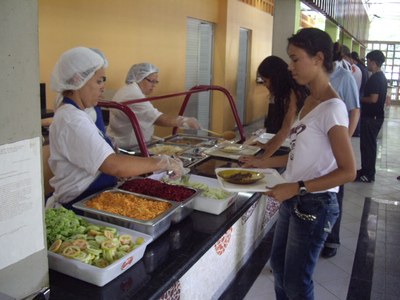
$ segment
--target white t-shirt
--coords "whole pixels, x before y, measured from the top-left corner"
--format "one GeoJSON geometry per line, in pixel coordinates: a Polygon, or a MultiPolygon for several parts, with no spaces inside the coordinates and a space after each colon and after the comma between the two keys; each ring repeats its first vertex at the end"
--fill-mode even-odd
{"type": "MultiPolygon", "coordinates": [[[[110,118],[107,130],[107,135],[111,136],[119,147],[129,149],[137,145],[138,143],[131,122],[125,113],[116,109],[110,109],[110,118]]],[[[129,105],[129,106],[135,114],[138,120],[145,142],[150,141],[154,132],[154,123],[162,113],[157,110],[150,102],[143,102],[129,105]]],[[[120,102],[137,99],[141,99],[145,97],[137,83],[132,83],[121,88],[113,97],[113,101],[120,102]]]]}
{"type": "Polygon", "coordinates": [[[101,165],[108,156],[115,153],[111,146],[107,143],[91,118],[87,113],[69,104],[66,104],[59,107],[56,112],[49,130],[50,148],[49,166],[54,175],[50,180],[50,184],[55,190],[53,196],[57,202],[66,203],[74,199],[87,189],[100,173],[99,169],[101,165]]]}
{"type": "Polygon", "coordinates": [[[340,66],[346,70],[350,71],[354,78],[356,82],[358,89],[359,90],[360,90],[362,78],[362,73],[360,68],[356,65],[351,63],[345,59],[343,59],[339,62],[335,62],[337,67],[338,65],[340,66]]]}
{"type": "MultiPolygon", "coordinates": [[[[333,154],[328,136],[328,132],[332,127],[337,125],[348,127],[348,115],[346,107],[342,99],[334,98],[321,103],[311,111],[301,120],[297,119],[294,123],[289,134],[291,149],[286,170],[282,176],[289,182],[296,182],[300,180],[304,181],[320,177],[329,173],[337,168],[337,164],[333,154]]],[[[338,187],[327,190],[317,192],[323,192],[327,191],[338,192],[338,187]]]]}
{"type": "Polygon", "coordinates": [[[353,64],[351,66],[351,71],[353,76],[356,81],[356,82],[358,89],[359,91],[361,86],[362,80],[362,72],[360,68],[357,65],[353,64]]]}

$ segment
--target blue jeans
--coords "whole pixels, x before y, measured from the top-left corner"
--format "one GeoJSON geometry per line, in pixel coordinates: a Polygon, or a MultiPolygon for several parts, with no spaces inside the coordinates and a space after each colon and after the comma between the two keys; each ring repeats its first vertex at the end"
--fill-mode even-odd
{"type": "Polygon", "coordinates": [[[342,210],[344,194],[344,185],[341,185],[337,194],[337,199],[339,206],[339,211],[340,209],[339,215],[333,227],[331,232],[328,236],[325,242],[325,247],[334,248],[339,248],[340,244],[340,227],[342,214],[342,210]]]}
{"type": "Polygon", "coordinates": [[[321,249],[339,214],[339,208],[336,196],[336,193],[326,192],[327,193],[309,194],[302,196],[296,196],[282,203],[279,210],[279,215],[275,229],[270,263],[274,274],[275,282],[275,291],[277,300],[289,299],[293,300],[298,299],[305,300],[310,299],[314,299],[314,289],[312,277],[321,249]]]}

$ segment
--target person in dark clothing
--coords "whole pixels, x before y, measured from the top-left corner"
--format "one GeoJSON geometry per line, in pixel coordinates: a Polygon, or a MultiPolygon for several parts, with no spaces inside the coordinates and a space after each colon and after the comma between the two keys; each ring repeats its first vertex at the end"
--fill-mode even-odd
{"type": "Polygon", "coordinates": [[[358,52],[354,51],[351,53],[351,57],[353,61],[353,63],[357,65],[360,69],[362,73],[362,79],[360,88],[359,93],[360,91],[360,101],[364,93],[365,86],[369,76],[368,71],[368,69],[359,58],[358,52]]]}
{"type": "MultiPolygon", "coordinates": [[[[276,56],[267,56],[260,64],[257,71],[269,93],[269,107],[268,114],[265,121],[266,132],[276,134],[264,145],[259,145],[264,151],[262,158],[267,158],[273,155],[280,147],[288,136],[292,125],[298,113],[302,107],[306,98],[309,94],[308,88],[297,83],[293,78],[288,68],[288,64],[282,59],[276,56]]],[[[261,157],[252,156],[241,156],[240,159],[244,166],[250,166],[258,161],[261,157]]]]}
{"type": "Polygon", "coordinates": [[[277,56],[269,56],[261,62],[258,68],[258,73],[263,80],[270,93],[270,100],[268,114],[265,119],[264,124],[267,132],[276,134],[281,128],[284,122],[285,116],[289,109],[290,102],[293,98],[292,93],[295,97],[295,101],[296,113],[300,110],[303,105],[304,101],[308,94],[306,87],[298,85],[291,76],[286,62],[277,56]]]}
{"type": "MultiPolygon", "coordinates": [[[[360,101],[361,103],[361,97],[362,99],[364,93],[365,85],[367,81],[369,76],[367,67],[365,65],[359,58],[358,52],[354,51],[352,52],[351,53],[351,57],[353,61],[353,63],[357,65],[360,68],[362,75],[361,85],[359,91],[360,101]]],[[[353,135],[353,137],[359,137],[360,135],[360,122],[359,122],[353,135]]]]}
{"type": "Polygon", "coordinates": [[[366,55],[368,69],[372,74],[365,84],[364,95],[361,99],[360,145],[361,159],[361,169],[357,171],[357,176],[355,181],[371,183],[375,181],[375,177],[376,169],[375,169],[377,150],[377,137],[384,121],[384,109],[387,93],[387,80],[381,68],[383,63],[385,62],[385,57],[381,50],[373,50],[366,55]]]}

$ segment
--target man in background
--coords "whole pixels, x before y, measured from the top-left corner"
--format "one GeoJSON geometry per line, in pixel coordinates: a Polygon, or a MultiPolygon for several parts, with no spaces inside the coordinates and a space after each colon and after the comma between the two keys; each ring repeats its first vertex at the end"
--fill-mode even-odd
{"type": "MultiPolygon", "coordinates": [[[[361,85],[359,91],[360,101],[361,103],[361,97],[362,99],[364,93],[365,85],[369,77],[368,69],[367,68],[363,62],[359,59],[359,56],[357,52],[356,51],[352,51],[354,52],[351,52],[351,58],[354,64],[358,66],[360,68],[362,75],[361,85]]],[[[360,124],[358,123],[357,127],[353,135],[353,137],[359,137],[360,135],[360,124]]]]}
{"type": "Polygon", "coordinates": [[[384,109],[387,93],[387,80],[381,68],[383,63],[385,62],[385,57],[381,50],[373,50],[367,54],[367,68],[372,74],[367,81],[364,92],[364,95],[361,99],[360,140],[361,164],[361,169],[357,171],[357,177],[354,181],[370,183],[375,181],[375,177],[376,169],[375,169],[377,150],[377,137],[384,121],[384,109]]]}

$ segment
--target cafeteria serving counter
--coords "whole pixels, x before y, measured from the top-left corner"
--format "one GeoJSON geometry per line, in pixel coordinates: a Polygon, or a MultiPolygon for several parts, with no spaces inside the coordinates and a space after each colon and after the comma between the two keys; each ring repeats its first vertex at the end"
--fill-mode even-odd
{"type": "MultiPolygon", "coordinates": [[[[224,291],[260,241],[270,229],[275,221],[278,204],[274,201],[259,193],[239,193],[235,202],[229,208],[219,215],[214,215],[199,211],[195,211],[181,222],[173,225],[164,233],[148,245],[142,259],[121,275],[103,287],[98,287],[52,270],[50,270],[50,299],[62,300],[71,299],[177,299],[181,297],[195,299],[205,299],[218,298],[224,291]]],[[[204,176],[215,177],[214,171],[216,167],[235,166],[236,162],[215,158],[210,158],[192,169],[192,173],[204,176]]]]}

